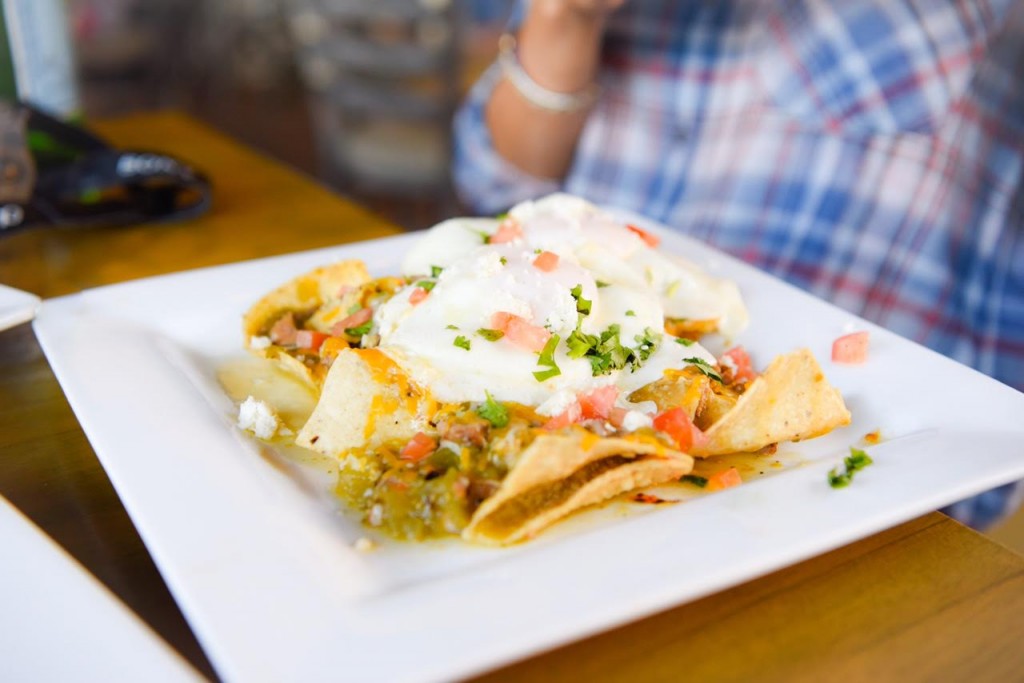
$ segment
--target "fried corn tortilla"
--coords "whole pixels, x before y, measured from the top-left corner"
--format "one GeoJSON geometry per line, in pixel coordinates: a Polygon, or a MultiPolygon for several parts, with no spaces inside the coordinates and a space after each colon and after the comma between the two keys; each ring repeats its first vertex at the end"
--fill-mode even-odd
{"type": "Polygon", "coordinates": [[[412,384],[394,361],[378,349],[345,349],[338,354],[327,374],[317,406],[295,440],[298,445],[328,456],[338,456],[351,449],[373,447],[394,440],[407,440],[421,430],[436,411],[438,405],[412,384]]]}
{"type": "Polygon", "coordinates": [[[650,439],[599,437],[576,425],[558,433],[542,434],[534,440],[502,483],[500,489],[477,509],[462,536],[465,540],[484,544],[505,545],[529,539],[551,524],[581,508],[601,502],[628,491],[677,479],[692,470],[693,458],[667,448],[650,439]]]}
{"type": "MultiPolygon", "coordinates": [[[[560,432],[539,434],[522,453],[496,493],[476,510],[462,536],[468,541],[496,545],[511,544],[531,537],[551,524],[577,510],[634,489],[674,480],[691,470],[693,461],[689,456],[668,448],[654,439],[637,436],[622,438],[601,437],[574,425],[560,432]]],[[[352,449],[372,449],[387,442],[406,441],[426,426],[439,407],[411,383],[394,361],[379,350],[342,350],[329,371],[317,407],[296,438],[297,444],[328,456],[341,457],[352,449]]]]}
{"type": "Polygon", "coordinates": [[[243,331],[246,348],[253,354],[273,360],[284,370],[308,383],[315,388],[321,384],[325,369],[314,363],[307,363],[284,347],[274,344],[261,348],[253,347],[252,339],[267,336],[274,323],[289,312],[298,318],[309,319],[310,328],[329,333],[331,324],[344,315],[346,301],[341,292],[368,282],[370,277],[364,264],[357,260],[348,260],[315,269],[280,286],[256,302],[243,317],[243,331]]]}
{"type": "Polygon", "coordinates": [[[753,381],[732,407],[711,425],[706,432],[707,442],[691,449],[691,455],[702,457],[741,452],[753,452],[771,444],[787,441],[799,441],[822,435],[837,427],[849,424],[851,416],[839,391],[829,384],[821,368],[809,350],[803,349],[776,358],[759,378],[753,381]]]}

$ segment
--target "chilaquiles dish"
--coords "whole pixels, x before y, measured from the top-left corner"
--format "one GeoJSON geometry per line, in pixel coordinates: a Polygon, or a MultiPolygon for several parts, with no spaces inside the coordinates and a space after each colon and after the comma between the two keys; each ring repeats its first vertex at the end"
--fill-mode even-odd
{"type": "MultiPolygon", "coordinates": [[[[294,437],[295,444],[338,461],[338,493],[369,525],[395,537],[418,539],[456,534],[473,543],[505,545],[528,539],[573,511],[637,489],[678,480],[692,470],[695,458],[769,449],[779,442],[812,438],[850,421],[842,398],[806,349],[777,358],[760,374],[739,346],[716,358],[698,342],[712,331],[731,339],[747,325],[747,312],[735,284],[711,277],[687,261],[659,251],[657,237],[617,219],[581,199],[561,194],[519,205],[497,219],[452,219],[429,229],[404,259],[401,275],[373,278],[360,261],[346,261],[312,271],[269,293],[249,310],[243,322],[246,347],[307,384],[318,398],[313,413],[294,437]]],[[[240,423],[275,441],[273,414],[251,400],[243,404],[240,423]]]]}

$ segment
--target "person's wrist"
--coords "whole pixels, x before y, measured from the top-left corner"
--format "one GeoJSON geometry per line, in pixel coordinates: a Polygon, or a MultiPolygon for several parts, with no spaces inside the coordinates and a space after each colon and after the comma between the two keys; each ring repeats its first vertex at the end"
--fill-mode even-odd
{"type": "Polygon", "coordinates": [[[559,24],[561,29],[571,29],[587,31],[601,30],[610,10],[601,2],[591,3],[568,0],[533,0],[530,4],[530,15],[545,21],[559,24]]]}
{"type": "Polygon", "coordinates": [[[540,85],[553,91],[570,93],[580,91],[592,86],[596,78],[600,46],[606,23],[607,12],[580,8],[568,0],[534,0],[518,35],[518,57],[525,71],[540,85]]]}

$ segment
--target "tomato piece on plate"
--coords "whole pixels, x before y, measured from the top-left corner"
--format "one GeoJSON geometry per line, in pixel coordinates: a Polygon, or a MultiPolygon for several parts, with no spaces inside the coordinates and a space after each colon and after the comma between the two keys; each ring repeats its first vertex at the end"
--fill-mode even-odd
{"type": "Polygon", "coordinates": [[[416,287],[412,292],[409,297],[409,301],[413,306],[423,301],[428,296],[429,292],[425,289],[421,287],[416,287]]]}
{"type": "Polygon", "coordinates": [[[346,334],[345,330],[359,327],[371,319],[373,312],[371,308],[366,307],[359,310],[336,323],[332,326],[331,330],[334,335],[339,336],[346,334]]]}
{"type": "Polygon", "coordinates": [[[553,271],[557,266],[559,262],[559,256],[553,252],[547,251],[543,251],[533,260],[533,265],[540,270],[547,272],[553,271]]]}
{"type": "Polygon", "coordinates": [[[498,312],[492,315],[491,322],[491,328],[502,331],[510,342],[522,348],[535,352],[541,352],[552,334],[544,328],[530,323],[520,316],[505,312],[498,312]]]}
{"type": "Polygon", "coordinates": [[[706,436],[692,421],[686,411],[678,407],[664,411],[656,416],[653,421],[654,428],[667,434],[676,442],[681,451],[687,451],[696,444],[703,444],[706,440],[706,436]]]}
{"type": "Polygon", "coordinates": [[[413,462],[417,462],[425,458],[435,451],[437,447],[437,441],[431,437],[422,432],[417,432],[403,447],[399,454],[401,459],[413,462]]]}
{"type": "Polygon", "coordinates": [[[507,217],[500,224],[498,229],[488,240],[488,244],[500,244],[510,242],[523,236],[523,232],[519,223],[515,218],[507,217]]]}
{"type": "Polygon", "coordinates": [[[650,248],[657,248],[660,243],[660,237],[631,224],[627,224],[627,229],[639,236],[650,248]]]}
{"type": "Polygon", "coordinates": [[[623,428],[624,421],[628,413],[626,409],[617,407],[611,408],[611,410],[607,418],[612,425],[618,429],[623,428]]]}
{"type": "Polygon", "coordinates": [[[866,330],[841,336],[834,341],[832,347],[832,361],[845,364],[862,364],[867,360],[869,340],[869,334],[866,330]]]}
{"type": "Polygon", "coordinates": [[[274,344],[283,345],[294,345],[297,329],[293,313],[289,312],[283,315],[274,323],[269,332],[269,336],[274,344]]]}
{"type": "Polygon", "coordinates": [[[720,490],[737,486],[742,484],[742,479],[736,467],[732,467],[718,472],[708,478],[707,490],[720,490]]]}
{"type": "Polygon", "coordinates": [[[741,346],[737,346],[725,352],[720,360],[720,364],[731,368],[733,381],[752,381],[757,378],[758,373],[753,370],[751,359],[745,349],[741,346]]]}
{"type": "Polygon", "coordinates": [[[577,398],[582,410],[582,418],[587,419],[607,419],[611,417],[613,408],[619,392],[618,388],[613,385],[609,385],[594,390],[587,394],[579,394],[577,398]]]}
{"type": "Polygon", "coordinates": [[[314,351],[319,350],[321,346],[330,335],[318,331],[308,330],[297,330],[295,338],[295,343],[298,348],[305,349],[310,349],[314,351]]]}
{"type": "Polygon", "coordinates": [[[566,427],[579,421],[582,416],[582,410],[579,402],[575,402],[560,414],[552,418],[542,426],[547,430],[554,430],[566,427]]]}

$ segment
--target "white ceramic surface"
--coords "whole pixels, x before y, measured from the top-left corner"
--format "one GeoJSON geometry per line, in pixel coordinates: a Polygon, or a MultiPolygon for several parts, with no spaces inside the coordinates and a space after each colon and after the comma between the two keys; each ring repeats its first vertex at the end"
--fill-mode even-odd
{"type": "Polygon", "coordinates": [[[0,681],[199,681],[203,678],[100,583],[15,509],[6,499],[0,497],[0,544],[3,548],[3,558],[0,568],[0,681]]]}
{"type": "Polygon", "coordinates": [[[235,408],[215,382],[216,368],[241,354],[240,316],[258,296],[301,271],[341,258],[363,257],[374,274],[394,272],[413,235],[131,282],[45,302],[35,322],[35,330],[76,414],[162,573],[218,671],[229,680],[443,680],[472,674],[719,590],[839,546],[996,485],[1024,477],[1024,395],[800,292],[711,249],[632,216],[631,220],[664,235],[662,248],[681,253],[739,282],[751,310],[752,325],[739,339],[762,367],[776,354],[804,346],[811,348],[848,401],[855,422],[823,438],[784,448],[803,465],[676,506],[617,505],[575,517],[528,544],[504,550],[473,548],[456,542],[421,545],[385,543],[375,553],[359,554],[351,543],[368,532],[338,511],[314,479],[260,457],[260,446],[233,428],[235,408]],[[830,489],[825,475],[865,433],[880,429],[886,442],[869,450],[876,460],[845,490],[830,489]],[[858,368],[830,363],[831,341],[852,329],[871,330],[871,360],[858,368]]]}
{"type": "Polygon", "coordinates": [[[32,319],[40,302],[38,297],[30,293],[0,284],[0,331],[28,321],[32,319]]]}

